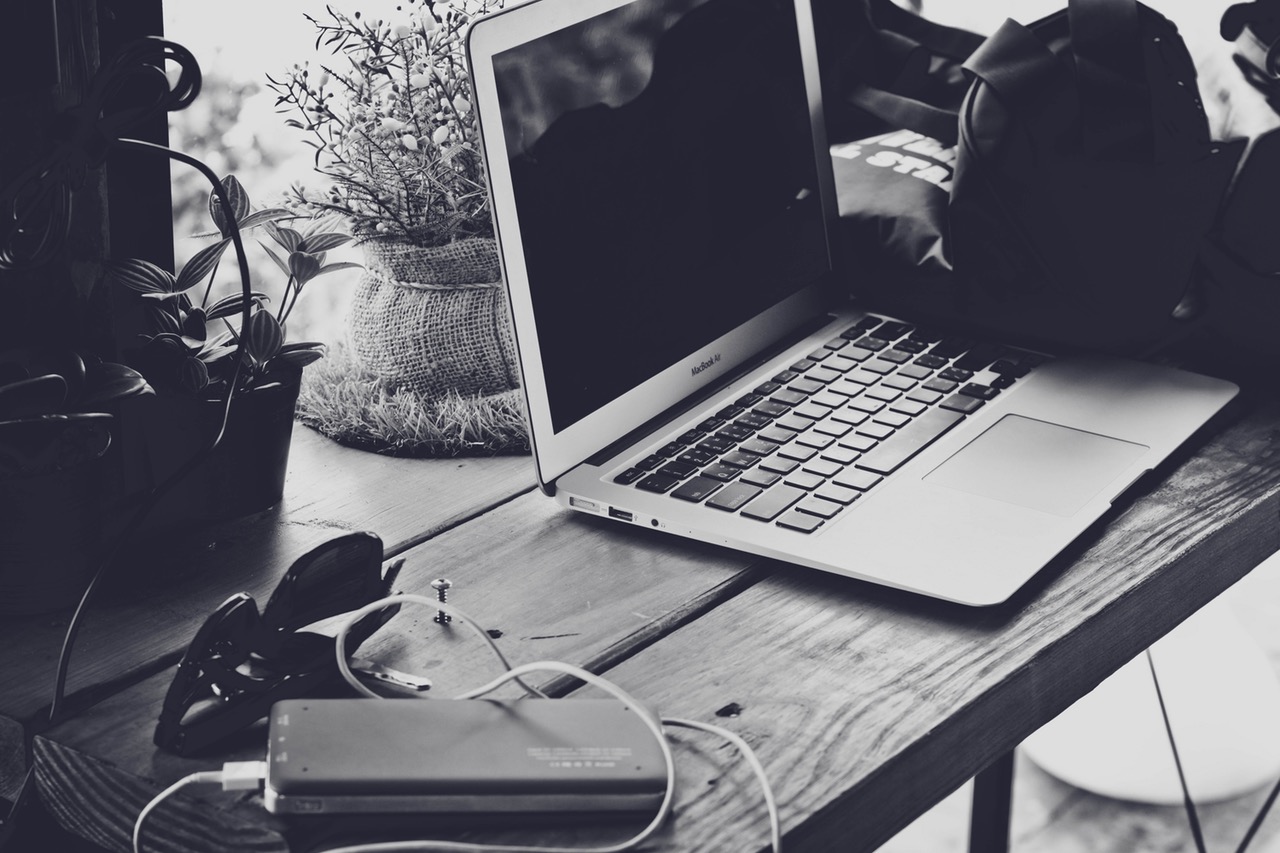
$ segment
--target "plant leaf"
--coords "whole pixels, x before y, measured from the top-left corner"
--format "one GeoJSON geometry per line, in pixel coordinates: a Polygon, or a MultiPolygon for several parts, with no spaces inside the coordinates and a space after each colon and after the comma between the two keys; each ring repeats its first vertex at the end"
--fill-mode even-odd
{"type": "Polygon", "coordinates": [[[259,364],[264,363],[277,355],[283,343],[284,335],[281,325],[269,311],[258,311],[252,317],[249,325],[248,338],[245,342],[245,347],[249,355],[259,364]]]}
{"type": "Polygon", "coordinates": [[[288,343],[281,346],[279,353],[282,354],[304,349],[326,349],[326,344],[315,341],[298,342],[288,343]]]}
{"type": "MultiPolygon", "coordinates": [[[[237,223],[241,222],[250,213],[250,201],[247,193],[234,175],[228,175],[221,182],[229,201],[237,223]]],[[[221,208],[216,192],[211,191],[209,198],[209,211],[211,218],[223,237],[230,237],[230,223],[225,213],[221,208]]]]}
{"type": "Polygon", "coordinates": [[[134,291],[144,294],[169,294],[173,292],[176,280],[173,274],[150,262],[140,259],[125,259],[125,260],[110,262],[107,267],[108,273],[114,280],[134,291]]]}
{"type": "Polygon", "coordinates": [[[260,245],[277,265],[286,276],[291,274],[289,267],[279,255],[268,246],[265,243],[259,242],[260,245]]]}
{"type": "Polygon", "coordinates": [[[146,314],[150,327],[158,332],[179,333],[182,329],[176,317],[161,304],[153,302],[146,305],[146,314]]]}
{"type": "Polygon", "coordinates": [[[290,254],[288,262],[291,275],[295,278],[297,286],[300,287],[317,275],[320,269],[320,260],[307,252],[295,251],[290,254]]]}
{"type": "MultiPolygon", "coordinates": [[[[242,293],[238,292],[222,298],[206,309],[206,320],[210,321],[239,314],[243,297],[242,293]]],[[[252,305],[257,306],[270,300],[265,293],[253,291],[250,296],[252,305]]]]}
{"type": "Polygon", "coordinates": [[[306,237],[297,248],[312,253],[326,251],[344,245],[353,239],[350,235],[333,232],[326,232],[306,237]]]}
{"type": "Polygon", "coordinates": [[[326,355],[323,345],[318,348],[298,349],[286,352],[282,351],[272,360],[272,364],[279,362],[285,363],[300,368],[319,360],[326,355]]]}
{"type": "Polygon", "coordinates": [[[296,230],[285,226],[275,226],[268,228],[268,231],[278,244],[289,252],[297,251],[303,239],[302,234],[296,230]]]}
{"type": "Polygon", "coordinates": [[[184,266],[177,277],[174,289],[179,292],[187,290],[205,279],[217,264],[231,240],[227,237],[197,252],[184,266]]]}
{"type": "Polygon", "coordinates": [[[206,364],[197,357],[189,357],[184,360],[179,368],[179,383],[185,390],[194,393],[204,390],[209,385],[209,373],[206,364]]]}
{"type": "Polygon", "coordinates": [[[338,263],[326,264],[319,269],[314,277],[347,269],[364,269],[362,264],[351,262],[336,262],[338,263]]]}
{"type": "Polygon", "coordinates": [[[202,342],[207,338],[206,317],[205,312],[201,309],[197,308],[188,314],[182,324],[182,335],[186,338],[191,338],[202,342]]]}
{"type": "Polygon", "coordinates": [[[240,223],[241,230],[244,231],[256,226],[282,219],[290,219],[295,218],[296,214],[284,208],[270,208],[249,213],[240,223]]]}
{"type": "Polygon", "coordinates": [[[103,362],[88,373],[84,394],[78,404],[80,408],[99,405],[128,397],[155,393],[143,376],[135,370],[124,365],[111,362],[103,362]]]}

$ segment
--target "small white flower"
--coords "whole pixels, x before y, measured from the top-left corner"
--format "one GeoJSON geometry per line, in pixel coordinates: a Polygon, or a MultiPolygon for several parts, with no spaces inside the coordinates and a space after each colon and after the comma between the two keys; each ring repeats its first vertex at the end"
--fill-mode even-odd
{"type": "Polygon", "coordinates": [[[393,34],[398,39],[403,39],[407,38],[411,35],[412,31],[411,27],[406,24],[401,24],[393,27],[393,34]]]}
{"type": "Polygon", "coordinates": [[[406,133],[400,140],[403,147],[411,151],[415,151],[419,150],[419,144],[417,138],[406,133]]]}
{"type": "Polygon", "coordinates": [[[430,85],[431,79],[430,75],[425,73],[418,73],[410,76],[409,81],[411,86],[417,89],[423,89],[430,85]]]}
{"type": "Polygon", "coordinates": [[[404,122],[398,120],[390,117],[383,117],[379,123],[380,129],[385,133],[394,133],[400,131],[404,126],[404,122]]]}
{"type": "Polygon", "coordinates": [[[441,145],[449,139],[450,133],[449,127],[442,125],[435,130],[432,135],[432,140],[436,145],[441,145]]]}
{"type": "Polygon", "coordinates": [[[459,115],[464,115],[471,111],[471,105],[468,99],[461,95],[455,97],[453,103],[453,107],[459,115]]]}

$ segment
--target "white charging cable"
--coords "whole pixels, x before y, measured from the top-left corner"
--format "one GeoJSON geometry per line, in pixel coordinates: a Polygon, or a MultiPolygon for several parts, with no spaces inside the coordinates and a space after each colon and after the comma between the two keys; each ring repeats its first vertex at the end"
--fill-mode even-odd
{"type": "MultiPolygon", "coordinates": [[[[769,819],[773,853],[782,853],[780,819],[777,805],[763,766],[749,745],[738,735],[719,726],[692,720],[657,716],[620,687],[602,677],[574,665],[557,661],[540,661],[513,667],[485,630],[455,606],[424,596],[400,593],[371,603],[351,614],[341,625],[335,637],[336,662],[343,677],[359,694],[376,699],[385,698],[369,689],[354,675],[344,652],[346,635],[355,623],[372,612],[401,603],[416,603],[444,611],[476,632],[501,662],[504,672],[489,682],[459,695],[454,699],[474,699],[492,692],[508,682],[517,682],[529,696],[549,700],[546,694],[521,679],[532,672],[551,671],[570,675],[604,691],[637,711],[637,716],[654,736],[664,760],[667,787],[657,812],[648,825],[629,839],[613,845],[593,848],[487,844],[425,839],[360,844],[328,849],[325,853],[400,853],[404,851],[464,851],[468,853],[619,853],[632,849],[654,834],[668,819],[674,802],[675,762],[663,725],[677,726],[715,734],[740,750],[761,786],[769,819]]],[[[220,784],[223,790],[253,790],[266,776],[266,761],[230,762],[220,771],[197,772],[182,778],[158,794],[142,809],[133,829],[133,852],[142,853],[141,835],[144,822],[161,802],[182,788],[196,784],[220,784]]]]}
{"type": "Polygon", "coordinates": [[[196,772],[184,777],[171,785],[155,797],[143,808],[135,822],[132,838],[133,853],[142,853],[141,835],[143,824],[152,812],[160,803],[179,790],[190,785],[201,784],[220,784],[223,791],[244,790],[257,790],[266,774],[266,761],[259,761],[226,762],[221,770],[196,772]]]}
{"type": "Polygon", "coordinates": [[[604,678],[574,665],[557,661],[541,661],[512,667],[491,637],[478,623],[455,606],[429,597],[411,594],[397,594],[371,603],[350,615],[339,628],[335,638],[335,653],[337,665],[345,680],[361,694],[373,698],[384,698],[360,682],[351,670],[344,651],[346,634],[358,620],[371,613],[401,603],[414,603],[441,610],[474,631],[497,656],[506,671],[486,684],[459,695],[455,699],[474,699],[491,692],[509,681],[517,681],[530,696],[545,697],[542,692],[526,684],[520,677],[536,671],[553,671],[571,675],[603,690],[639,711],[639,717],[654,735],[666,763],[667,784],[664,798],[654,819],[635,836],[618,844],[596,848],[499,845],[427,840],[370,843],[331,849],[325,853],[395,853],[427,850],[508,853],[619,853],[637,846],[655,832],[667,820],[674,798],[674,760],[662,725],[667,724],[708,732],[724,738],[741,752],[759,781],[764,797],[770,823],[773,853],[782,853],[780,821],[776,802],[763,767],[752,749],[740,736],[719,726],[684,719],[655,717],[626,691],[604,678]]]}

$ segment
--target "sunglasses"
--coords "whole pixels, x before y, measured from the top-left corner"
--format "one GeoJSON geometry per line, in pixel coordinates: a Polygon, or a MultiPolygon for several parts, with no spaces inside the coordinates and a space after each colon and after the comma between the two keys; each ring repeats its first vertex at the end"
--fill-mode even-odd
{"type": "MultiPolygon", "coordinates": [[[[403,560],[382,571],[383,544],[377,535],[363,532],[348,534],[320,545],[293,562],[260,612],[254,598],[244,591],[225,600],[202,624],[182,657],[165,699],[152,741],[162,749],[182,755],[194,754],[265,718],[273,704],[281,699],[324,695],[345,688],[336,664],[333,636],[303,628],[328,618],[347,613],[388,595],[403,560]]],[[[344,643],[348,658],[400,609],[395,606],[368,615],[353,625],[344,643]]],[[[395,672],[378,668],[368,673],[378,679],[396,681],[395,672]]],[[[422,681],[405,685],[417,689],[426,689],[422,681]]]]}

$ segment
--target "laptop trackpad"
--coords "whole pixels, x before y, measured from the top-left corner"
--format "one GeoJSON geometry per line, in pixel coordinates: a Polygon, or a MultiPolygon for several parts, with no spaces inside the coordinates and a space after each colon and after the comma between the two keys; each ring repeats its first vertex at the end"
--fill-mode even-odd
{"type": "Polygon", "coordinates": [[[927,482],[1065,517],[1073,515],[1117,478],[1148,450],[1146,446],[1018,415],[1007,415],[924,477],[927,482]]]}

